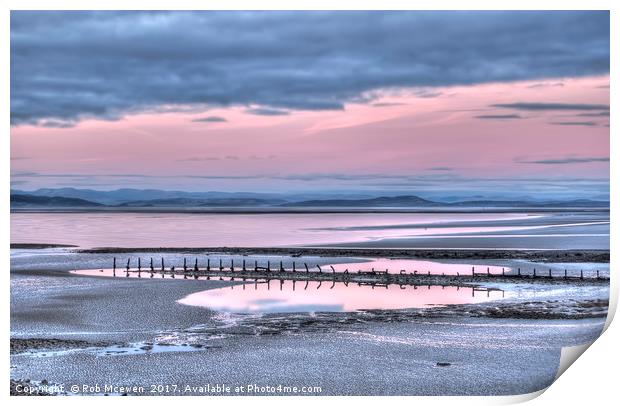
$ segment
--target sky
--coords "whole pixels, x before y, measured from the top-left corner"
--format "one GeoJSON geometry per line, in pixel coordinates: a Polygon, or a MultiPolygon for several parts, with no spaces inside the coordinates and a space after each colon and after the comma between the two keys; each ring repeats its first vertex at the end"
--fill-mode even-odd
{"type": "Polygon", "coordinates": [[[195,191],[314,193],[411,194],[445,199],[472,198],[609,199],[609,16],[607,12],[177,12],[11,12],[11,186],[16,189],[71,187],[110,190],[127,187],[195,191]]]}

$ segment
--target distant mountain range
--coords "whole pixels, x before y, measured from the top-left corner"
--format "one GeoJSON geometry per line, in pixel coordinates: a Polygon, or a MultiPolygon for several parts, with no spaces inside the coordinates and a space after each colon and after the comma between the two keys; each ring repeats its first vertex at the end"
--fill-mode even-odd
{"type": "Polygon", "coordinates": [[[217,198],[207,199],[185,198],[169,198],[167,199],[162,199],[142,200],[126,202],[118,205],[117,207],[248,207],[277,206],[287,202],[286,200],[278,199],[239,198],[217,198]]]}
{"type": "Polygon", "coordinates": [[[395,197],[381,197],[365,199],[334,199],[312,200],[297,202],[293,202],[281,204],[284,207],[347,207],[351,206],[356,207],[417,207],[440,206],[444,206],[445,203],[436,202],[424,199],[417,196],[397,196],[395,197]]]}
{"type": "Polygon", "coordinates": [[[279,194],[257,193],[247,193],[243,192],[239,193],[215,192],[197,192],[169,191],[153,189],[136,189],[126,188],[109,191],[101,191],[88,189],[62,188],[55,189],[51,188],[44,188],[33,191],[28,191],[12,190],[11,195],[16,194],[40,196],[55,197],[77,198],[107,205],[117,205],[131,202],[156,200],[179,199],[233,199],[240,198],[244,199],[249,198],[263,199],[280,198],[279,194]]]}
{"type": "Polygon", "coordinates": [[[609,202],[585,200],[555,201],[544,202],[524,201],[517,200],[513,201],[478,200],[474,201],[464,201],[449,203],[432,201],[415,196],[407,195],[406,196],[382,197],[367,199],[354,199],[356,200],[342,199],[312,200],[299,202],[287,203],[280,205],[286,207],[447,207],[551,207],[609,207],[609,202]]]}
{"type": "Polygon", "coordinates": [[[126,210],[133,208],[246,208],[254,207],[259,208],[424,208],[449,208],[472,207],[494,208],[543,207],[581,207],[609,208],[609,202],[582,199],[565,201],[493,200],[473,200],[452,202],[448,203],[428,200],[414,195],[370,197],[325,198],[301,199],[304,195],[293,198],[275,194],[208,192],[187,192],[152,190],[122,189],[107,192],[82,189],[64,188],[66,189],[41,189],[31,192],[11,190],[11,209],[27,209],[90,208],[111,210],[115,209],[126,210]]]}
{"type": "Polygon", "coordinates": [[[57,197],[38,196],[22,194],[11,194],[10,199],[11,208],[18,207],[100,207],[105,205],[99,203],[77,198],[70,198],[57,196],[57,197]]]}

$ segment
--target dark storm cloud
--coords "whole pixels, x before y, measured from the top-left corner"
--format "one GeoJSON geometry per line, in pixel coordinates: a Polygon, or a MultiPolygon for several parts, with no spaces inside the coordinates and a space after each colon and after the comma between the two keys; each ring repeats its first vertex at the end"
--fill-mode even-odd
{"type": "MultiPolygon", "coordinates": [[[[371,103],[376,90],[406,88],[430,89],[443,86],[605,74],[609,72],[609,12],[189,12],[114,12],[12,11],[11,16],[11,119],[12,125],[28,123],[69,126],[86,117],[114,120],[128,113],[174,108],[218,106],[257,106],[270,110],[308,110],[341,109],[349,101],[371,103]]],[[[435,95],[431,90],[426,90],[425,97],[435,95]]]]}
{"type": "Polygon", "coordinates": [[[208,117],[193,119],[192,122],[199,122],[212,123],[216,123],[227,122],[227,120],[225,118],[217,116],[210,116],[208,117]]]}
{"type": "Polygon", "coordinates": [[[478,119],[491,120],[496,120],[517,119],[522,119],[523,117],[517,114],[495,114],[491,115],[479,115],[474,117],[478,119]]]}
{"type": "Polygon", "coordinates": [[[571,156],[569,157],[558,158],[550,159],[528,160],[516,159],[515,161],[516,163],[535,164],[544,164],[548,165],[567,164],[589,163],[596,162],[609,162],[610,158],[608,157],[575,157],[571,156]]]}
{"type": "Polygon", "coordinates": [[[534,111],[559,111],[572,110],[579,111],[602,110],[608,110],[610,105],[598,104],[589,104],[581,103],[577,104],[565,103],[546,103],[524,102],[516,102],[518,103],[496,104],[492,105],[491,107],[507,108],[519,110],[534,111]]]}

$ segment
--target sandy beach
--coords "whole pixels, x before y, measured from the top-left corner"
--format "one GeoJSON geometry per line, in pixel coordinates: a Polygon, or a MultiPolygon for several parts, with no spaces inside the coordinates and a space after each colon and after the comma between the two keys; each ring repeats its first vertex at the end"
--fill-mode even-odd
{"type": "MultiPolygon", "coordinates": [[[[328,313],[246,314],[219,313],[204,307],[179,304],[180,299],[199,292],[226,287],[240,282],[209,280],[113,278],[69,274],[70,270],[108,266],[114,252],[81,252],[68,248],[47,248],[38,250],[15,249],[12,260],[11,295],[12,378],[41,386],[41,381],[62,385],[68,393],[72,385],[79,385],[79,395],[101,384],[143,387],[146,394],[190,395],[200,391],[212,395],[228,393],[212,391],[215,386],[257,388],[248,394],[291,394],[273,388],[316,390],[307,394],[403,395],[464,394],[480,395],[528,393],[544,388],[554,380],[561,348],[593,342],[600,333],[606,317],[608,285],[584,283],[555,290],[540,284],[500,288],[516,292],[513,298],[466,305],[450,305],[431,308],[328,313]],[[160,393],[161,387],[151,385],[168,385],[166,393],[160,393]]],[[[283,257],[287,260],[310,261],[325,264],[343,262],[364,264],[364,257],[283,257]]],[[[156,254],[171,260],[190,253],[164,250],[156,254]]],[[[524,261],[498,258],[494,261],[524,261]]],[[[132,252],[133,256],[154,254],[132,252]]]]}

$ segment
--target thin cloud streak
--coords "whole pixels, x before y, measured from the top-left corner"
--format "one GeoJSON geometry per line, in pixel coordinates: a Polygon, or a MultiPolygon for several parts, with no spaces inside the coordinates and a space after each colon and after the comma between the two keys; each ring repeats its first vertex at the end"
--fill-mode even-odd
{"type": "Polygon", "coordinates": [[[545,159],[533,160],[515,160],[516,163],[531,164],[554,165],[577,164],[586,163],[601,162],[605,162],[605,163],[610,161],[610,157],[566,157],[562,158],[545,159]]]}
{"type": "Polygon", "coordinates": [[[492,115],[482,115],[474,116],[474,118],[486,120],[503,120],[518,119],[522,119],[523,117],[517,114],[496,114],[492,115]]]}
{"type": "Polygon", "coordinates": [[[491,107],[531,111],[554,111],[577,110],[609,110],[609,105],[580,103],[549,103],[527,102],[518,102],[514,103],[504,103],[491,105],[491,107]]]}
{"type": "Polygon", "coordinates": [[[192,122],[205,123],[218,123],[227,122],[227,119],[222,117],[216,116],[208,116],[210,117],[199,118],[193,119],[192,122]]]}
{"type": "Polygon", "coordinates": [[[576,126],[595,127],[599,125],[595,122],[591,121],[565,121],[561,122],[551,122],[550,124],[554,125],[567,126],[576,126]]]}

